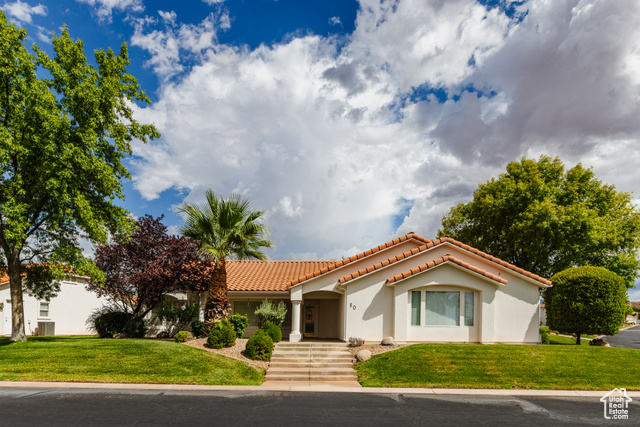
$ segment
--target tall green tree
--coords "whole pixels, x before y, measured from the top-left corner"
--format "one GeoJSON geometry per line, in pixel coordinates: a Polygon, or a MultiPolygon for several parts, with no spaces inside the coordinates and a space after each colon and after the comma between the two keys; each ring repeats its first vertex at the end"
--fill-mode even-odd
{"type": "Polygon", "coordinates": [[[227,296],[226,258],[267,260],[268,258],[261,248],[271,248],[272,244],[267,238],[267,230],[265,226],[260,220],[266,212],[262,210],[252,210],[248,200],[238,195],[232,195],[226,199],[219,197],[211,190],[207,190],[205,194],[205,202],[200,205],[188,203],[183,204],[179,210],[185,214],[185,225],[180,229],[183,235],[192,239],[196,244],[201,254],[213,260],[215,264],[213,277],[208,289],[203,330],[208,333],[217,320],[228,317],[229,309],[229,304],[227,296]]]}
{"type": "Polygon", "coordinates": [[[88,62],[81,41],[72,39],[66,28],[57,36],[52,37],[54,56],[50,57],[37,46],[33,47],[35,54],[29,53],[24,45],[27,32],[8,22],[4,13],[0,12],[0,236],[1,261],[10,278],[12,317],[12,341],[25,340],[23,298],[23,290],[45,299],[53,297],[60,288],[56,281],[64,277],[66,264],[93,277],[99,277],[100,273],[89,259],[84,257],[79,246],[79,237],[106,244],[108,234],[131,227],[128,212],[114,204],[114,199],[123,198],[121,179],[131,177],[121,161],[125,155],[131,154],[130,141],[135,138],[143,141],[160,136],[154,126],[141,124],[133,118],[131,106],[133,102],[150,103],[134,77],[124,70],[129,64],[127,45],[123,44],[118,55],[110,49],[95,51],[95,67],[88,62]]]}
{"type": "Polygon", "coordinates": [[[559,158],[542,156],[537,160],[522,158],[521,162],[512,162],[507,165],[507,172],[479,186],[472,201],[453,207],[443,219],[439,236],[447,235],[546,278],[570,267],[588,265],[604,267],[623,277],[628,287],[633,287],[640,265],[638,254],[640,246],[640,212],[632,203],[630,194],[616,191],[615,186],[604,184],[596,179],[592,170],[579,164],[567,171],[559,158]]]}
{"type": "Polygon", "coordinates": [[[582,266],[568,269],[558,273],[551,277],[552,287],[545,289],[544,296],[548,324],[551,329],[566,333],[576,334],[576,344],[580,346],[580,337],[584,334],[596,334],[615,335],[624,321],[625,311],[627,303],[626,296],[626,287],[623,279],[618,275],[601,267],[582,266]]]}

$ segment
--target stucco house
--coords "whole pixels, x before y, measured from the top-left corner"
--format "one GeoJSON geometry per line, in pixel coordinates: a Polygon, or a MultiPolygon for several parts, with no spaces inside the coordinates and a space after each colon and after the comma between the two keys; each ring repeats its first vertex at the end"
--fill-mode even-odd
{"type": "MultiPolygon", "coordinates": [[[[257,328],[253,312],[266,299],[287,304],[288,312],[282,329],[285,340],[300,341],[306,337],[346,340],[356,337],[375,342],[389,336],[401,342],[538,343],[539,339],[540,312],[539,305],[541,291],[552,284],[547,280],[450,238],[431,240],[411,233],[340,261],[227,261],[228,295],[232,311],[249,317],[249,325],[244,336],[249,337],[257,328]]],[[[85,322],[91,312],[107,302],[85,288],[86,279],[73,276],[63,280],[59,295],[49,302],[37,300],[24,294],[26,333],[31,335],[37,327],[40,333],[50,335],[89,334],[85,322]]],[[[11,335],[11,312],[8,277],[0,278],[0,335],[11,335]]],[[[177,299],[192,299],[194,295],[180,294],[177,299]]]]}
{"type": "Polygon", "coordinates": [[[357,337],[370,341],[380,341],[383,337],[392,336],[396,341],[415,342],[539,343],[539,304],[541,291],[551,285],[550,281],[448,237],[432,240],[410,233],[361,253],[339,261],[231,261],[227,264],[229,298],[233,312],[248,315],[250,323],[247,336],[255,330],[254,309],[266,298],[287,303],[289,310],[283,326],[283,335],[291,341],[300,341],[305,337],[330,338],[342,340],[357,337]]]}
{"type": "MultiPolygon", "coordinates": [[[[61,287],[58,296],[49,301],[39,300],[24,293],[23,300],[25,323],[25,334],[30,335],[35,334],[37,329],[38,335],[82,335],[93,334],[88,329],[85,323],[92,311],[102,306],[105,301],[97,297],[95,293],[88,291],[85,286],[88,279],[83,277],[72,275],[60,282],[61,287]]],[[[3,275],[0,279],[0,336],[10,336],[12,327],[11,301],[8,275],[3,275]]]]}

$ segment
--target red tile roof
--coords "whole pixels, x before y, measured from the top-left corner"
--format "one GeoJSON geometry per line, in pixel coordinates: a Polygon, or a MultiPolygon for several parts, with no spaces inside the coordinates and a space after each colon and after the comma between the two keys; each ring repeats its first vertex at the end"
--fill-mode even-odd
{"type": "Polygon", "coordinates": [[[363,252],[340,261],[335,262],[323,268],[301,276],[287,283],[287,287],[295,285],[333,270],[355,261],[359,260],[385,249],[411,239],[417,240],[423,243],[430,243],[431,241],[413,233],[409,233],[405,235],[363,252]]]}
{"type": "Polygon", "coordinates": [[[452,244],[498,264],[525,276],[540,282],[546,285],[551,285],[551,282],[539,276],[478,250],[449,237],[443,237],[433,241],[430,241],[426,244],[371,266],[348,275],[338,280],[341,284],[358,277],[399,261],[426,250],[445,243],[446,242],[452,244]]]}
{"type": "Polygon", "coordinates": [[[287,283],[296,278],[320,269],[322,269],[334,263],[333,261],[267,261],[269,262],[250,260],[230,260],[226,262],[227,276],[227,281],[228,291],[287,291],[287,283]]]}
{"type": "Polygon", "coordinates": [[[453,263],[478,274],[502,284],[506,284],[507,280],[499,276],[492,274],[449,255],[444,256],[436,259],[428,263],[421,265],[410,270],[387,279],[387,283],[394,283],[419,273],[447,262],[453,263]]]}

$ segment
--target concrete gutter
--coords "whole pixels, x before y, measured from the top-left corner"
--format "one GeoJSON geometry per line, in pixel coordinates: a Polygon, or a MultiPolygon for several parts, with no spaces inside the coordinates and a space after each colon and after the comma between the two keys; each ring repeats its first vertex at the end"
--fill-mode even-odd
{"type": "MultiPolygon", "coordinates": [[[[259,386],[229,386],[170,384],[141,384],[117,383],[55,382],[0,381],[0,388],[43,388],[56,389],[65,388],[69,389],[118,390],[129,391],[133,390],[184,391],[252,391],[287,391],[310,392],[355,393],[378,394],[410,394],[443,395],[525,396],[548,397],[601,397],[611,390],[535,390],[515,389],[511,390],[503,389],[445,389],[423,388],[368,388],[362,387],[356,382],[311,383],[305,382],[266,382],[259,386]]],[[[627,391],[628,396],[634,398],[640,398],[640,391],[627,391]]]]}

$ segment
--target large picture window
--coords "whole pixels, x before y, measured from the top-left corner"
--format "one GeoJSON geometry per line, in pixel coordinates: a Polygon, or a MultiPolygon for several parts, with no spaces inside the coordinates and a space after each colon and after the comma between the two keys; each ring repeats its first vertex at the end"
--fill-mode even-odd
{"type": "Polygon", "coordinates": [[[442,326],[460,326],[460,292],[440,291],[425,291],[426,301],[425,325],[442,326]]]}

